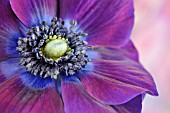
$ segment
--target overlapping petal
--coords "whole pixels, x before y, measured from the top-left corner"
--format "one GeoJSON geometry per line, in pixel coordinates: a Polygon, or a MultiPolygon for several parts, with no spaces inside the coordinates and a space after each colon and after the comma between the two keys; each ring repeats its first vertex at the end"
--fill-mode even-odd
{"type": "Polygon", "coordinates": [[[126,102],[130,100],[138,95],[146,92],[153,95],[158,95],[155,84],[151,75],[143,68],[144,67],[137,62],[136,62],[125,57],[122,57],[118,59],[106,60],[99,59],[97,60],[92,60],[93,64],[93,68],[90,72],[84,73],[80,73],[80,79],[83,84],[86,88],[90,95],[101,102],[109,104],[121,104],[126,102]]]}
{"type": "Polygon", "coordinates": [[[109,105],[105,105],[97,101],[88,94],[88,93],[80,82],[74,82],[69,81],[65,82],[62,82],[61,88],[62,90],[62,95],[64,103],[64,109],[66,113],[116,113],[114,109],[110,106],[109,105]]]}
{"type": "Polygon", "coordinates": [[[128,102],[124,104],[118,105],[113,105],[113,108],[119,113],[141,113],[142,107],[142,95],[140,95],[134,98],[128,102]]]}
{"type": "Polygon", "coordinates": [[[134,16],[133,12],[134,12],[133,4],[133,0],[83,0],[60,0],[59,4],[60,8],[60,17],[66,20],[71,20],[69,19],[77,20],[79,24],[78,28],[77,29],[88,33],[89,35],[87,39],[90,45],[98,45],[118,47],[122,46],[128,42],[132,27],[133,26],[134,16]]]}
{"type": "Polygon", "coordinates": [[[6,59],[10,57],[16,57],[18,56],[18,52],[16,51],[17,41],[18,37],[23,35],[20,34],[20,33],[16,20],[16,18],[12,11],[10,7],[9,0],[1,0],[0,3],[0,61],[6,59]]]}
{"type": "Polygon", "coordinates": [[[132,41],[130,40],[125,46],[121,47],[119,51],[122,51],[123,53],[122,57],[123,56],[125,55],[127,57],[136,61],[139,61],[139,57],[138,52],[134,45],[132,41]]]}
{"type": "Polygon", "coordinates": [[[51,87],[41,90],[30,89],[30,88],[25,86],[20,79],[18,75],[14,76],[12,77],[14,78],[9,79],[0,85],[0,101],[0,112],[3,113],[29,113],[39,113],[37,112],[46,113],[64,113],[63,103],[62,103],[61,99],[57,93],[55,88],[54,85],[51,87]]]}
{"type": "Polygon", "coordinates": [[[57,12],[57,0],[10,0],[10,2],[12,9],[19,19],[28,27],[35,26],[35,25],[39,25],[40,22],[45,21],[49,24],[50,24],[52,18],[56,16],[57,12]]]}

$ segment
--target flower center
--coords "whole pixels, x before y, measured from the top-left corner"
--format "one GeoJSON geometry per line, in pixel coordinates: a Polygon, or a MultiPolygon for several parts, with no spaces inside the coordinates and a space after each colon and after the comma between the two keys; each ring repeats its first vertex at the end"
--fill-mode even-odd
{"type": "Polygon", "coordinates": [[[74,32],[74,28],[77,24],[77,22],[75,21],[70,21],[70,27],[68,28],[64,26],[65,22],[61,19],[53,18],[51,22],[51,25],[49,26],[44,22],[42,22],[40,26],[35,26],[28,30],[27,35],[25,38],[19,37],[18,42],[18,47],[16,48],[20,53],[21,58],[20,65],[22,65],[26,67],[27,71],[28,71],[34,75],[37,76],[37,75],[44,78],[49,77],[50,77],[57,80],[58,76],[62,76],[66,75],[67,76],[75,74],[77,71],[81,70],[85,67],[86,67],[87,63],[91,61],[86,53],[87,50],[92,48],[93,47],[87,45],[89,44],[85,41],[81,40],[81,37],[86,37],[87,35],[86,33],[80,32],[78,33],[74,32]],[[65,72],[65,74],[62,73],[65,72]]]}
{"type": "Polygon", "coordinates": [[[56,59],[62,56],[67,52],[68,46],[68,45],[65,40],[59,39],[55,39],[57,40],[53,40],[49,42],[45,45],[44,52],[45,56],[48,58],[56,59]]]}

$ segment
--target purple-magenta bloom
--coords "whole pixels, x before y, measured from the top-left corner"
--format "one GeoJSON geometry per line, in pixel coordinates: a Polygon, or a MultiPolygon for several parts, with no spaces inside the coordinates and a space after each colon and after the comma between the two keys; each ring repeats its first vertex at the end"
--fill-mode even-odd
{"type": "Polygon", "coordinates": [[[143,67],[139,62],[138,57],[138,53],[130,39],[130,36],[134,21],[134,13],[133,0],[0,0],[0,113],[140,113],[142,108],[142,100],[145,94],[147,93],[154,96],[158,95],[154,81],[152,77],[143,67]]]}

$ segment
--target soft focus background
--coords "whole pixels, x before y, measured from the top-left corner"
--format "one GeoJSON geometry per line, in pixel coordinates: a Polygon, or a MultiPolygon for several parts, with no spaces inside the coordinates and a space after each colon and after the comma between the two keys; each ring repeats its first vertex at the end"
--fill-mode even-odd
{"type": "Polygon", "coordinates": [[[170,113],[170,0],[134,0],[135,2],[135,10],[136,20],[132,35],[132,39],[134,42],[139,52],[140,58],[140,60],[145,67],[153,76],[157,85],[159,96],[157,97],[146,96],[146,97],[143,104],[143,112],[141,113],[170,113]]]}

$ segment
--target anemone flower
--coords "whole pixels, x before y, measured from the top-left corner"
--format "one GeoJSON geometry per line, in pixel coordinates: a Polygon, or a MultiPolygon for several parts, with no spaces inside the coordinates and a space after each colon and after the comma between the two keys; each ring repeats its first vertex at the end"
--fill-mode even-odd
{"type": "Polygon", "coordinates": [[[3,113],[141,113],[143,95],[146,93],[153,95],[158,95],[154,81],[150,74],[147,72],[139,62],[138,58],[138,54],[133,44],[130,40],[130,36],[134,21],[134,15],[133,0],[50,0],[0,0],[0,101],[0,112],[3,113]]]}

